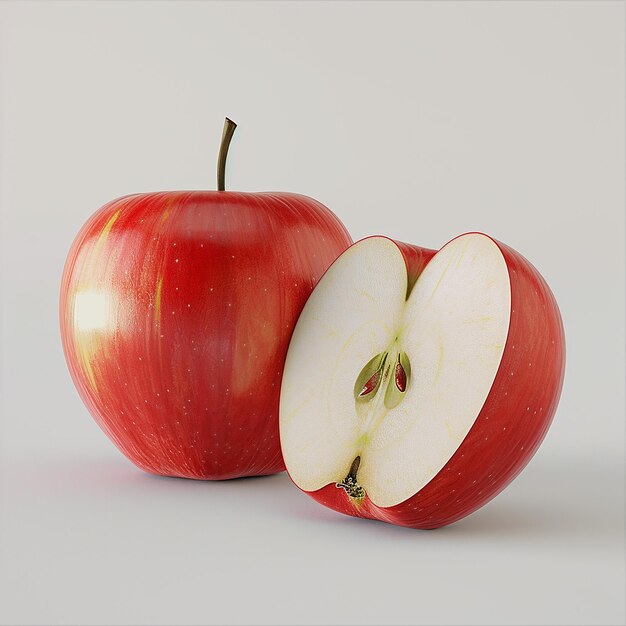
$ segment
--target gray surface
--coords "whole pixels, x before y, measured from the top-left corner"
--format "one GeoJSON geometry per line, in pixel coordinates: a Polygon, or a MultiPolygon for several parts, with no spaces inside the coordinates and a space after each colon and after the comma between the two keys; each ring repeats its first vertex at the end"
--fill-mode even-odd
{"type": "Polygon", "coordinates": [[[0,201],[2,205],[2,419],[0,423],[0,624],[386,623],[391,624],[620,624],[626,619],[624,604],[624,3],[617,3],[243,3],[0,3],[0,201]],[[312,195],[334,209],[357,239],[376,232],[433,248],[466,230],[483,230],[524,253],[547,278],[561,306],[568,343],[568,363],[563,397],[553,427],[534,461],[509,489],[475,515],[442,531],[418,532],[343,517],[321,508],[290,485],[286,476],[208,484],[145,476],[121,457],[87,415],[72,386],[61,354],[56,310],[60,273],[71,240],[88,215],[105,201],[128,192],[213,187],[215,158],[224,114],[240,123],[230,154],[227,187],[246,190],[290,190],[312,195]]]}
{"type": "Polygon", "coordinates": [[[11,465],[3,470],[2,490],[4,503],[1,544],[3,589],[6,594],[1,611],[3,623],[142,624],[615,624],[623,623],[624,566],[623,465],[578,461],[549,462],[545,453],[505,493],[465,521],[437,531],[414,531],[368,520],[354,520],[325,509],[294,488],[285,474],[213,484],[155,477],[141,473],[112,454],[98,458],[70,458],[11,465]]]}

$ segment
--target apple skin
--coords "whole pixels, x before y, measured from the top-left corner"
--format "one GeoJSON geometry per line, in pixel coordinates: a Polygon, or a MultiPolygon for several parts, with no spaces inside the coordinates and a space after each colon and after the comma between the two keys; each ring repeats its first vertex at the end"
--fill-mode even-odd
{"type": "MultiPolygon", "coordinates": [[[[563,383],[565,364],[565,341],[562,321],[556,301],[546,282],[532,264],[512,248],[493,240],[502,252],[507,266],[511,289],[511,314],[508,336],[498,372],[481,412],[458,449],[436,476],[411,498],[393,507],[377,507],[367,496],[360,502],[351,499],[343,489],[337,489],[333,483],[307,494],[326,506],[348,515],[379,520],[411,528],[432,529],[451,524],[472,513],[492,499],[510,483],[528,463],[545,437],[556,410],[563,383]]],[[[435,251],[395,241],[405,258],[410,287],[414,284],[435,251]]]]}
{"type": "Polygon", "coordinates": [[[343,225],[329,209],[311,198],[294,194],[193,191],[142,194],[119,198],[102,207],[85,224],[70,249],[63,274],[60,298],[61,337],[68,366],[79,394],[100,427],[132,462],[149,473],[198,479],[223,479],[284,471],[278,431],[279,390],[289,340],[298,316],[313,288],[329,265],[353,242],[343,225]]]}

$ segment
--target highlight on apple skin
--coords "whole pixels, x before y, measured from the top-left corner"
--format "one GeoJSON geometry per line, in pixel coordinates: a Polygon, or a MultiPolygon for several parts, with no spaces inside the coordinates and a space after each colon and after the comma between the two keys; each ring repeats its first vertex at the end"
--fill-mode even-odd
{"type": "Polygon", "coordinates": [[[438,252],[374,236],[354,244],[329,268],[306,303],[292,336],[283,377],[280,407],[280,438],[287,471],[297,486],[320,503],[345,514],[430,530],[458,521],[491,500],[524,468],[544,438],[556,409],[564,377],[565,343],[562,322],[554,296],[537,270],[521,254],[482,233],[468,233],[452,240],[438,252]]]}
{"type": "Polygon", "coordinates": [[[278,433],[279,390],[288,342],[301,309],[323,272],[352,242],[344,226],[328,208],[306,196],[282,193],[241,193],[224,191],[225,154],[235,124],[227,121],[220,159],[218,191],[182,191],[131,195],[107,203],[86,222],[70,249],[63,274],[60,298],[61,336],[68,366],[81,397],[100,427],[131,461],[147,472],[198,479],[222,479],[284,471],[278,433]]]}

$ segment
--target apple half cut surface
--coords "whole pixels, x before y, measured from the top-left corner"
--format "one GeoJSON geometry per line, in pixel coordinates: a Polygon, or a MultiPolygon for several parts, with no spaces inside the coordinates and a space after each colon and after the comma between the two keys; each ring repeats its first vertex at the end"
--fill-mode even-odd
{"type": "Polygon", "coordinates": [[[481,233],[468,233],[454,239],[437,252],[373,236],[353,245],[327,270],[302,311],[290,342],[282,384],[280,407],[280,439],[287,470],[297,486],[323,504],[343,513],[418,528],[433,528],[449,524],[473,512],[502,490],[529,461],[544,437],[557,406],[564,373],[564,335],[559,311],[550,289],[535,268],[517,252],[481,233]]]}

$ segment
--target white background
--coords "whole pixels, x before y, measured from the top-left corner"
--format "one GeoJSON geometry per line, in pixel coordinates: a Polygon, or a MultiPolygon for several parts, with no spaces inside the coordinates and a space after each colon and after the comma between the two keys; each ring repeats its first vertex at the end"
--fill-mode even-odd
{"type": "Polygon", "coordinates": [[[4,3],[0,4],[0,199],[2,207],[2,412],[0,448],[0,621],[4,624],[613,624],[624,623],[624,337],[625,4],[621,2],[384,3],[4,3]],[[560,303],[568,342],[568,366],[561,404],[547,439],[525,472],[498,498],[468,519],[436,532],[414,531],[348,518],[324,509],[294,488],[285,475],[212,484],[145,476],[121,456],[92,421],[72,386],[60,347],[57,312],[59,282],[65,255],[80,225],[105,201],[131,192],[215,187],[215,160],[225,114],[240,123],[229,157],[227,184],[230,189],[296,191],[318,198],[338,214],[356,239],[375,232],[436,249],[464,230],[483,230],[519,250],[542,271],[560,303]]]}

